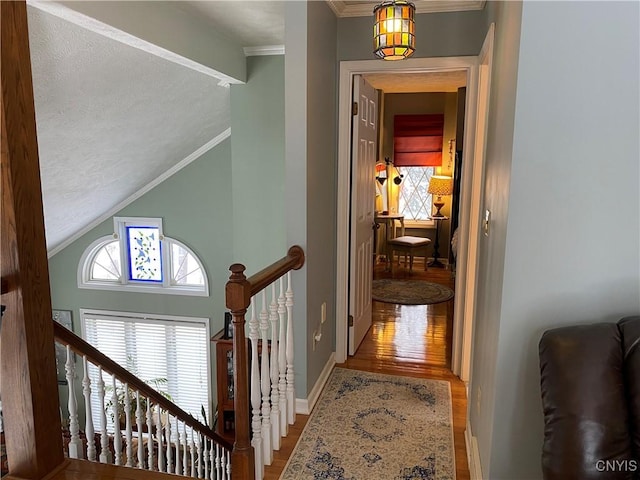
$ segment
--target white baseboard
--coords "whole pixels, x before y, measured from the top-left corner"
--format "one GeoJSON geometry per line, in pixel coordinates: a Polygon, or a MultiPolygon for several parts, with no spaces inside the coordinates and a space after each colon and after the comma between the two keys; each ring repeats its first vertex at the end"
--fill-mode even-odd
{"type": "Polygon", "coordinates": [[[473,436],[470,424],[468,422],[465,431],[465,441],[470,474],[471,480],[483,480],[477,438],[473,436]]]}
{"type": "Polygon", "coordinates": [[[332,352],[319,377],[311,391],[307,399],[296,398],[296,413],[305,415],[309,415],[316,403],[324,386],[327,381],[332,370],[336,363],[335,358],[335,352],[332,352]]]}

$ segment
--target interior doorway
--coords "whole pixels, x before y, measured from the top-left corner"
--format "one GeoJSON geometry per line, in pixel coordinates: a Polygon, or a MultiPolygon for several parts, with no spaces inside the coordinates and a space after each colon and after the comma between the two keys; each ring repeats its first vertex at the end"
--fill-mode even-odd
{"type": "MultiPolygon", "coordinates": [[[[434,367],[451,369],[453,321],[453,296],[455,265],[452,254],[451,243],[459,201],[459,188],[454,188],[454,178],[459,182],[460,162],[456,162],[456,150],[461,150],[464,114],[467,73],[463,69],[435,73],[374,73],[360,76],[379,92],[379,119],[378,150],[375,179],[375,196],[368,199],[375,207],[375,267],[369,271],[373,276],[374,300],[383,300],[388,303],[373,302],[372,334],[363,348],[374,348],[380,357],[396,352],[392,362],[423,362],[434,367]],[[435,191],[444,194],[439,198],[435,191]]],[[[349,355],[354,355],[350,339],[349,355]]],[[[352,184],[353,197],[356,189],[352,184]]]]}
{"type": "MultiPolygon", "coordinates": [[[[465,287],[475,288],[475,281],[477,260],[476,255],[478,238],[470,238],[470,231],[479,232],[481,198],[472,198],[472,187],[481,184],[483,165],[483,154],[478,155],[476,141],[476,128],[479,116],[485,118],[487,113],[478,109],[488,108],[488,102],[479,103],[478,98],[479,57],[443,57],[439,58],[407,59],[401,62],[359,61],[341,62],[339,88],[338,219],[337,260],[336,351],[336,361],[341,364],[347,360],[348,297],[349,227],[350,182],[351,114],[351,98],[353,77],[358,74],[389,73],[399,74],[408,73],[435,73],[457,71],[465,71],[467,86],[464,144],[470,146],[464,150],[462,160],[465,165],[461,181],[462,186],[460,198],[460,237],[459,250],[462,254],[457,263],[460,274],[456,276],[456,291],[465,293],[456,295],[454,311],[454,334],[452,352],[452,370],[464,381],[468,381],[471,343],[462,341],[471,338],[473,329],[473,305],[464,304],[469,293],[465,287]]],[[[485,40],[483,50],[492,49],[492,41],[485,40]]],[[[492,28],[486,38],[493,37],[492,28]]]]}

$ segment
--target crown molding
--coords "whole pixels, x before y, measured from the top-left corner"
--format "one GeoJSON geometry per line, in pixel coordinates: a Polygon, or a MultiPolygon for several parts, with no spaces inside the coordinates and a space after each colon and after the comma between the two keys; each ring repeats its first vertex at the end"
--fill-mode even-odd
{"type": "MultiPolygon", "coordinates": [[[[464,11],[483,10],[487,0],[418,0],[413,2],[416,7],[416,14],[431,13],[438,13],[464,11]]],[[[368,2],[348,3],[342,0],[326,0],[330,7],[339,18],[346,17],[372,16],[374,7],[382,2],[368,2]]]]}
{"type": "Polygon", "coordinates": [[[285,55],[285,49],[284,45],[271,45],[269,46],[243,47],[245,57],[254,56],[280,55],[285,55]]]}

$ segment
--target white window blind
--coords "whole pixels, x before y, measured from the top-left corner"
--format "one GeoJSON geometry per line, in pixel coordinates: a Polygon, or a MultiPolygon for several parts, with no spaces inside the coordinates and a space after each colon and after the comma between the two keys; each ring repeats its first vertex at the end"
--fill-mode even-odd
{"type": "MultiPolygon", "coordinates": [[[[207,319],[191,318],[90,310],[81,310],[82,331],[85,340],[155,389],[169,395],[171,400],[187,412],[202,421],[201,409],[203,405],[209,422],[210,418],[209,372],[208,349],[209,344],[207,319]]],[[[98,368],[90,368],[90,375],[92,383],[92,406],[98,406],[97,380],[98,368]]],[[[110,389],[111,377],[103,373],[105,384],[109,389],[105,394],[105,404],[109,402],[113,393],[110,389]]],[[[99,428],[100,423],[99,408],[93,408],[93,422],[99,428]]],[[[113,420],[110,409],[107,413],[108,428],[111,432],[113,428],[113,420]]]]}

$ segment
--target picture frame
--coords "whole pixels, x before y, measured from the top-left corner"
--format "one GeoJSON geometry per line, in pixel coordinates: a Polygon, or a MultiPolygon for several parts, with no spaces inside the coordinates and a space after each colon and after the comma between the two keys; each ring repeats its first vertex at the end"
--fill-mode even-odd
{"type": "MultiPolygon", "coordinates": [[[[65,366],[66,362],[66,347],[56,342],[55,346],[56,358],[57,379],[59,385],[67,385],[65,366]]],[[[52,319],[66,328],[71,331],[73,331],[73,327],[72,312],[69,310],[52,310],[52,319]]],[[[75,360],[75,354],[73,354],[74,362],[75,360]]]]}
{"type": "Polygon", "coordinates": [[[229,312],[225,312],[224,317],[224,338],[227,339],[232,339],[233,337],[233,327],[232,314],[229,312]]]}

